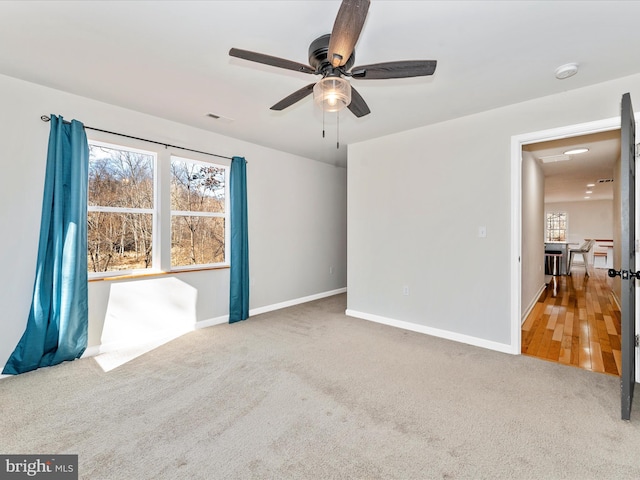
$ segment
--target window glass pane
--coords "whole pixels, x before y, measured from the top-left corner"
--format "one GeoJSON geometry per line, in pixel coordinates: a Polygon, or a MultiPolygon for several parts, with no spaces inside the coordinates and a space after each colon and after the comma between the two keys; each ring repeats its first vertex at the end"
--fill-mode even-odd
{"type": "Polygon", "coordinates": [[[89,171],[88,206],[94,206],[136,208],[153,208],[154,201],[153,190],[153,167],[154,155],[96,145],[90,145],[89,171]]]}
{"type": "Polygon", "coordinates": [[[546,241],[566,241],[567,221],[567,214],[564,212],[556,212],[552,213],[547,213],[546,220],[546,241]]]}
{"type": "Polygon", "coordinates": [[[97,212],[88,212],[88,272],[108,272],[125,270],[152,268],[152,214],[97,212]]]}
{"type": "Polygon", "coordinates": [[[206,264],[221,263],[225,260],[224,244],[225,236],[225,218],[215,217],[189,216],[172,216],[172,234],[171,263],[172,267],[206,264]]]}
{"type": "Polygon", "coordinates": [[[173,158],[171,164],[171,210],[176,211],[196,211],[203,212],[224,213],[225,193],[225,169],[221,167],[177,159],[173,158]]]}

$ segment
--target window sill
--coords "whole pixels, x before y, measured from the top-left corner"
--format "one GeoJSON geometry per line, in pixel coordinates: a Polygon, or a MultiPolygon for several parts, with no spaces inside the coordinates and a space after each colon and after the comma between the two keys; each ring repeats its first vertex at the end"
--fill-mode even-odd
{"type": "Polygon", "coordinates": [[[225,265],[221,266],[217,266],[198,268],[190,268],[180,269],[180,268],[169,271],[156,271],[131,274],[131,273],[121,275],[117,275],[93,278],[89,278],[88,281],[90,283],[94,282],[123,280],[136,279],[169,275],[196,272],[229,269],[229,265],[225,265]]]}

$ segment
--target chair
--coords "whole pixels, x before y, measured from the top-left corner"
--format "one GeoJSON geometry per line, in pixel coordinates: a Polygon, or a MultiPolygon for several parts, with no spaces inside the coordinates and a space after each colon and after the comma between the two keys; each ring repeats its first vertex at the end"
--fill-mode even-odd
{"type": "Polygon", "coordinates": [[[562,260],[563,255],[562,251],[550,250],[545,251],[545,274],[555,276],[561,275],[560,267],[562,260]]]}
{"type": "Polygon", "coordinates": [[[581,255],[582,257],[585,268],[585,275],[589,277],[588,266],[588,256],[590,251],[593,247],[595,240],[589,239],[584,242],[578,249],[569,249],[569,260],[567,270],[567,275],[571,275],[571,270],[573,262],[575,255],[581,255]]]}
{"type": "Polygon", "coordinates": [[[604,251],[600,249],[598,249],[593,251],[594,260],[593,264],[594,268],[607,268],[607,260],[608,262],[607,255],[608,257],[607,251],[604,251]],[[602,262],[596,262],[599,258],[603,258],[602,262]],[[597,264],[600,263],[601,267],[597,264]]]}

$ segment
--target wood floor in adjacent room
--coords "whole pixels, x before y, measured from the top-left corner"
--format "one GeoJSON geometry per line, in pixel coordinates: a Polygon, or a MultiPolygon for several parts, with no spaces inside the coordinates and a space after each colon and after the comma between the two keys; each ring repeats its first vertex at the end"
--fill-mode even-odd
{"type": "Polygon", "coordinates": [[[590,268],[590,276],[586,276],[583,269],[573,268],[571,276],[554,276],[522,326],[522,353],[528,355],[597,372],[620,375],[621,362],[620,347],[620,311],[612,296],[611,290],[612,280],[608,277],[605,269],[590,268]]]}

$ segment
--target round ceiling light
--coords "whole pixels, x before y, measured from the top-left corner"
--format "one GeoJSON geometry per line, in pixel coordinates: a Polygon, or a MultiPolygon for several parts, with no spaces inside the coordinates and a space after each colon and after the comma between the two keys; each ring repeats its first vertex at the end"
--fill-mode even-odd
{"type": "Polygon", "coordinates": [[[565,79],[570,77],[574,75],[578,72],[578,63],[570,63],[558,67],[555,71],[555,75],[557,79],[565,79]]]}

